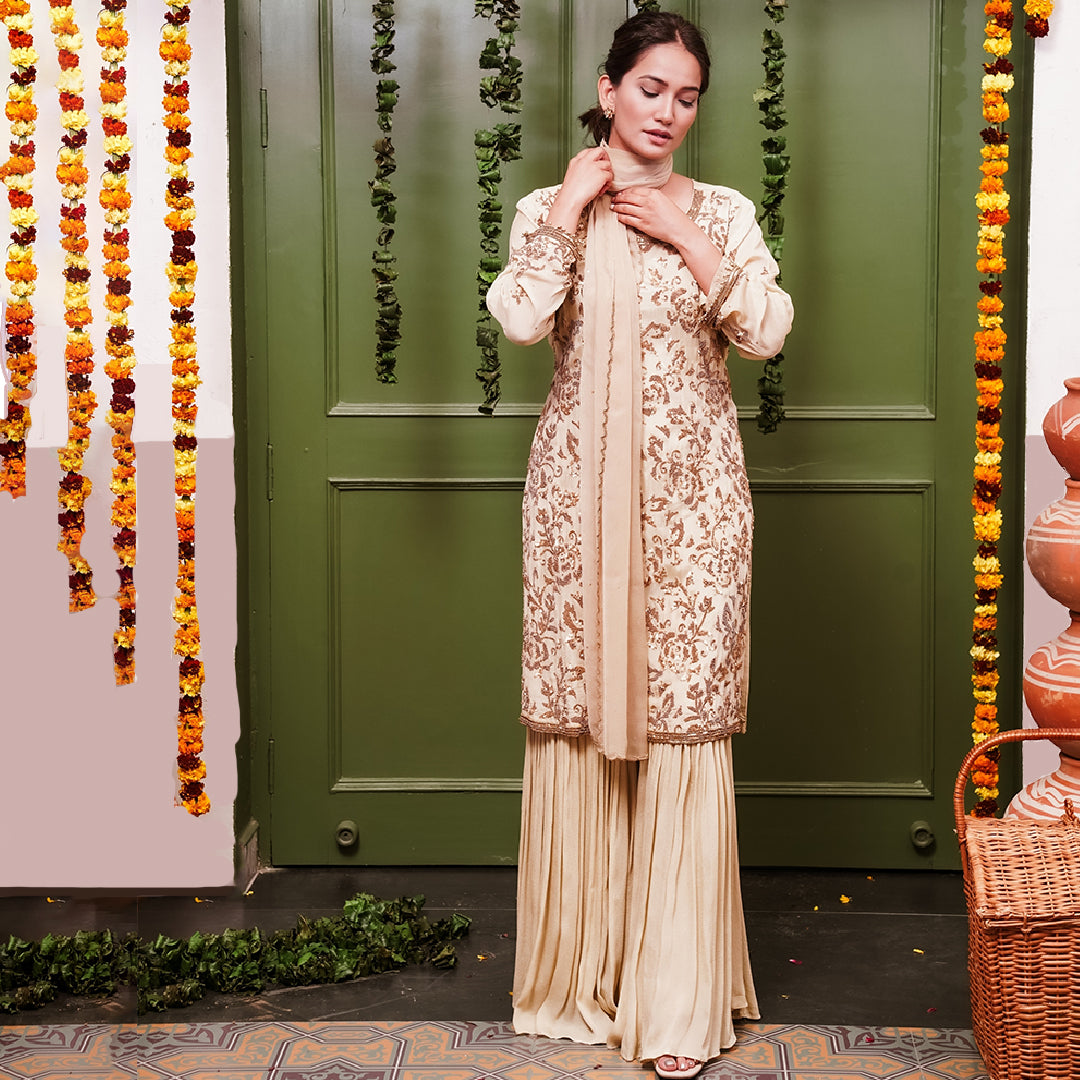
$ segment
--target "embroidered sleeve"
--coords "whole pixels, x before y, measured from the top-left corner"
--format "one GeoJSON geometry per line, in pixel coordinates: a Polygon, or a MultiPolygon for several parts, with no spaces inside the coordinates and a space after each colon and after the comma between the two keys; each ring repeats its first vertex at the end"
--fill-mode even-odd
{"type": "Polygon", "coordinates": [[[579,252],[577,241],[565,231],[534,219],[541,214],[530,196],[520,202],[511,230],[509,259],[506,266],[490,287],[486,298],[487,308],[500,324],[507,339],[518,344],[533,344],[549,334],[554,326],[555,314],[572,286],[579,252]]]}
{"type": "Polygon", "coordinates": [[[756,221],[752,202],[740,197],[733,202],[723,257],[704,301],[704,322],[720,330],[735,346],[740,355],[750,359],[768,359],[780,351],[793,319],[792,301],[776,282],[778,267],[768,250],[756,221]]]}

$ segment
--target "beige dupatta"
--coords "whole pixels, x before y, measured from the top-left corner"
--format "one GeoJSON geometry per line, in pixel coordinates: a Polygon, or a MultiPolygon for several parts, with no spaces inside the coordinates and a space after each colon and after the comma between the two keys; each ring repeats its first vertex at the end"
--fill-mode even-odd
{"type": "MultiPolygon", "coordinates": [[[[637,277],[631,255],[629,231],[612,212],[609,194],[594,199],[589,212],[583,291],[584,325],[580,422],[582,478],[581,497],[585,686],[590,736],[606,758],[638,760],[648,757],[648,646],[645,618],[643,539],[641,529],[641,356],[637,277]]],[[[635,186],[664,187],[672,172],[671,156],[654,163],[642,163],[634,154],[606,147],[614,170],[613,192],[635,186]]]]}

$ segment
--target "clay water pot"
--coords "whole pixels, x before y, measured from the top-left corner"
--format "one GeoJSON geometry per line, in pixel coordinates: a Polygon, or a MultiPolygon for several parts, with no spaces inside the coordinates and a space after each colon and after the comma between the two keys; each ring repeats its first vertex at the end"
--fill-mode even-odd
{"type": "Polygon", "coordinates": [[[1067,479],[1065,496],[1048,506],[1038,515],[1028,532],[1025,546],[1027,561],[1034,577],[1049,595],[1072,611],[1080,611],[1080,480],[1067,479]]]}
{"type": "Polygon", "coordinates": [[[1043,429],[1045,440],[1052,454],[1070,477],[1080,479],[1080,378],[1070,378],[1063,381],[1067,394],[1052,405],[1044,418],[1043,429]]]}
{"type": "Polygon", "coordinates": [[[1077,739],[1053,740],[1064,753],[1075,758],[1080,756],[1080,614],[1070,610],[1071,624],[1057,637],[1034,651],[1025,668],[1023,682],[1024,698],[1038,727],[1057,727],[1075,730],[1077,739]]]}

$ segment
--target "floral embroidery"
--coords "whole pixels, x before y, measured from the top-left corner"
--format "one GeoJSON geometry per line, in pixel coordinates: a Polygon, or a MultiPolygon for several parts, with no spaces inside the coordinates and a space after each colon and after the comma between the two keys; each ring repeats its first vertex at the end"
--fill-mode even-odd
{"type": "MultiPolygon", "coordinates": [[[[705,297],[675,249],[655,242],[631,245],[638,274],[643,362],[642,516],[649,643],[649,739],[655,742],[693,743],[743,730],[753,515],[740,435],[725,360],[729,339],[750,338],[740,326],[726,326],[724,305],[735,288],[749,284],[743,268],[727,249],[737,215],[745,216],[753,228],[753,206],[729,189],[698,186],[690,212],[727,257],[713,290],[705,297]]],[[[537,227],[525,233],[505,271],[508,300],[516,307],[531,300],[525,284],[531,276],[569,277],[568,291],[554,316],[551,340],[555,358],[552,386],[532,444],[523,508],[524,614],[522,721],[537,730],[576,736],[588,728],[584,683],[580,539],[578,422],[584,259],[573,261],[567,239],[542,223],[558,189],[536,191],[518,206],[537,227]]],[[[754,275],[758,288],[773,289],[772,281],[754,275]]]]}

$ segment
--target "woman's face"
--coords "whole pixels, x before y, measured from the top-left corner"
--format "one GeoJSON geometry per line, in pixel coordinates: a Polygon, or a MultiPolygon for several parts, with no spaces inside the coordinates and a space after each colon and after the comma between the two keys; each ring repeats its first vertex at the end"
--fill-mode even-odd
{"type": "Polygon", "coordinates": [[[614,112],[609,143],[612,147],[629,152],[646,161],[655,161],[670,154],[681,145],[697,114],[701,73],[698,61],[680,42],[656,45],[643,52],[635,65],[616,87],[605,73],[599,78],[598,88],[601,107],[614,112]]]}

